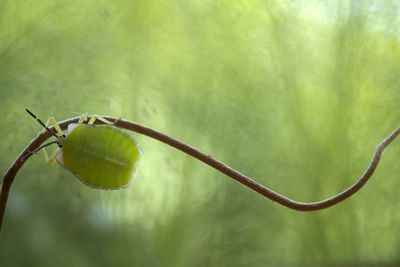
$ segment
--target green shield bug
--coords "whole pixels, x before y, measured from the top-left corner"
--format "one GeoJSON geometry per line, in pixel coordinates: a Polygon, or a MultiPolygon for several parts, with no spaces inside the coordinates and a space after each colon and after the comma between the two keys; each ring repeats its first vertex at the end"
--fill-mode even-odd
{"type": "Polygon", "coordinates": [[[85,184],[91,187],[99,189],[120,189],[129,186],[136,170],[137,164],[142,154],[141,150],[134,139],[110,122],[100,116],[92,115],[87,124],[83,123],[87,121],[86,115],[83,115],[78,122],[68,125],[67,133],[65,134],[52,116],[45,124],[26,108],[26,111],[44,127],[44,131],[47,131],[57,138],[56,141],[52,141],[43,145],[25,156],[22,160],[27,160],[31,155],[35,154],[39,156],[46,166],[54,164],[56,160],[60,165],[71,172],[85,184]],[[45,147],[55,143],[59,146],[49,158],[48,156],[45,147]],[[105,125],[94,125],[95,120],[99,120],[105,123],[105,125]],[[36,154],[39,150],[43,150],[44,158],[36,154]],[[52,124],[57,133],[47,127],[52,124]]]}

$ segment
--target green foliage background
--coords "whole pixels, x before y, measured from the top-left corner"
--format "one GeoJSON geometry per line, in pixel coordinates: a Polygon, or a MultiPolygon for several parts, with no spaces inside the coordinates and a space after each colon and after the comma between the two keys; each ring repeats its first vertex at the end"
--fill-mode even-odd
{"type": "MultiPolygon", "coordinates": [[[[139,0],[95,1],[1,0],[0,5],[0,125],[2,131],[0,145],[0,169],[3,174],[24,147],[42,129],[23,109],[28,107],[44,120],[52,115],[61,120],[83,113],[119,116],[158,129],[208,153],[274,190],[299,201],[315,201],[330,197],[354,183],[367,167],[377,144],[400,124],[400,84],[399,5],[394,1],[219,1],[139,0]]],[[[399,163],[400,141],[393,143],[385,153],[374,177],[360,192],[340,205],[314,213],[294,212],[263,198],[188,156],[154,140],[132,133],[144,152],[132,186],[121,191],[99,191],[86,187],[70,173],[59,166],[45,167],[34,156],[20,171],[13,185],[0,242],[0,266],[338,266],[376,264],[397,265],[400,261],[399,163]]]]}

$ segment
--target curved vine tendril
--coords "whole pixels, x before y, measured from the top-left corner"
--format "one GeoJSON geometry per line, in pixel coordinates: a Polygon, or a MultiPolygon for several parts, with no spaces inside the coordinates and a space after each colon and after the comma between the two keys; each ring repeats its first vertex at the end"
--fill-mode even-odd
{"type": "MultiPolygon", "coordinates": [[[[384,149],[400,134],[400,127],[394,131],[377,146],[376,151],[369,166],[360,178],[351,186],[342,192],[328,199],[317,202],[304,203],[292,200],[262,185],[218,160],[172,137],[148,127],[129,121],[114,117],[104,116],[102,117],[108,120],[114,122],[116,126],[125,129],[139,133],[155,139],[179,150],[201,161],[233,179],[254,191],[288,208],[300,211],[314,211],[327,208],[337,204],[348,198],[361,189],[372,175],[377,167],[384,149]]],[[[9,193],[12,184],[16,175],[25,162],[21,159],[31,151],[36,149],[46,140],[51,136],[49,132],[45,132],[34,138],[17,158],[8,170],[4,176],[0,196],[0,233],[1,230],[9,193]]],[[[65,130],[69,124],[78,122],[79,117],[75,117],[58,123],[61,129],[65,130]]],[[[97,120],[96,124],[103,124],[97,120]]],[[[54,130],[54,128],[49,129],[54,130]]]]}

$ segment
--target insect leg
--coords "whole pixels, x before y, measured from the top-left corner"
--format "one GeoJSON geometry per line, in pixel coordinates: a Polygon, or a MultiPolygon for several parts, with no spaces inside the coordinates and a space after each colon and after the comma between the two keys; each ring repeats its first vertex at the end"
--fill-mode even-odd
{"type": "MultiPolygon", "coordinates": [[[[49,158],[47,158],[46,165],[46,166],[50,166],[54,164],[56,161],[56,157],[61,151],[60,147],[58,147],[53,153],[51,157],[49,158]]],[[[45,152],[47,157],[47,153],[45,150],[44,152],[44,154],[45,152]]]]}
{"type": "MultiPolygon", "coordinates": [[[[48,126],[52,125],[53,126],[54,126],[58,134],[61,136],[64,134],[63,131],[62,131],[54,117],[50,117],[47,121],[45,125],[48,126]]],[[[47,131],[45,130],[47,129],[44,129],[39,133],[41,134],[47,131]]]]}
{"type": "Polygon", "coordinates": [[[56,160],[55,159],[59,152],[60,154],[60,148],[58,147],[49,158],[46,150],[44,149],[46,148],[41,149],[43,150],[44,158],[38,153],[35,153],[35,155],[37,155],[46,166],[50,166],[54,164],[56,160]]]}
{"type": "Polygon", "coordinates": [[[91,118],[88,123],[89,125],[94,123],[96,119],[101,121],[105,123],[105,124],[112,125],[113,125],[113,123],[107,120],[100,116],[94,115],[92,115],[91,118]]]}
{"type": "Polygon", "coordinates": [[[50,142],[45,144],[39,147],[25,155],[22,159],[22,161],[25,161],[33,155],[34,155],[38,156],[43,163],[47,166],[54,164],[54,160],[59,152],[61,151],[59,146],[54,152],[53,155],[49,158],[46,150],[44,149],[48,146],[54,144],[58,144],[57,141],[52,141],[50,142]],[[43,150],[44,158],[38,153],[41,150],[43,150]]]}
{"type": "Polygon", "coordinates": [[[82,123],[87,121],[88,119],[88,114],[86,113],[82,115],[79,120],[78,123],[82,123]]]}
{"type": "Polygon", "coordinates": [[[45,166],[48,159],[48,156],[46,151],[44,150],[46,149],[43,149],[44,153],[43,151],[44,155],[44,159],[43,156],[40,155],[40,153],[35,153],[34,155],[38,157],[42,162],[45,166]]]}

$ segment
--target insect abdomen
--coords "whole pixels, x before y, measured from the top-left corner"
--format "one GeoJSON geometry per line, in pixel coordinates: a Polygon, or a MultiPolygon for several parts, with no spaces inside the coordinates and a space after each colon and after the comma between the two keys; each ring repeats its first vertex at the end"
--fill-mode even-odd
{"type": "Polygon", "coordinates": [[[129,185],[136,168],[141,152],[135,141],[126,134],[116,127],[103,125],[97,126],[79,124],[68,133],[65,144],[62,149],[62,165],[71,171],[86,184],[93,187],[105,189],[118,189],[129,185]]]}

